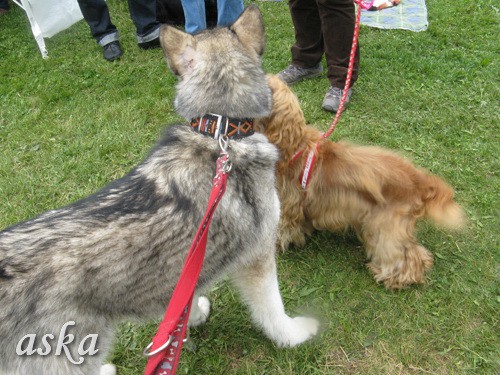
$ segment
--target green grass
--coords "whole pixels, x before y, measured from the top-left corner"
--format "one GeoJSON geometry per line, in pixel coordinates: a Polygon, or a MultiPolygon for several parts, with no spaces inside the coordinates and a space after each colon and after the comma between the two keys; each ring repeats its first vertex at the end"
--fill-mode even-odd
{"type": "MultiPolygon", "coordinates": [[[[466,232],[452,235],[423,222],[418,228],[419,238],[435,255],[435,263],[427,285],[393,293],[376,284],[364,265],[363,250],[353,234],[316,233],[304,249],[292,249],[278,258],[280,285],[287,309],[292,314],[308,312],[320,316],[323,323],[321,335],[311,342],[292,350],[278,349],[251,325],[247,312],[230,286],[223,282],[211,291],[212,314],[207,325],[191,331],[192,343],[183,353],[178,374],[498,374],[499,364],[499,189],[499,9],[493,0],[428,0],[429,30],[418,33],[361,28],[361,72],[348,110],[343,116],[333,138],[393,148],[448,180],[457,190],[457,200],[465,207],[470,219],[466,232]]],[[[168,70],[160,50],[140,51],[135,44],[134,30],[125,1],[109,0],[112,17],[121,32],[125,55],[119,62],[107,63],[83,21],[47,40],[50,59],[42,60],[24,14],[16,5],[0,22],[0,229],[85,196],[125,173],[145,156],[165,125],[179,120],[172,105],[176,80],[168,70]]],[[[263,61],[266,71],[276,72],[288,65],[293,32],[286,2],[260,2],[267,28],[267,50],[263,61]]],[[[157,321],[146,325],[127,323],[121,326],[112,358],[121,375],[141,374],[146,361],[140,353],[155,331],[157,321]]],[[[308,121],[325,130],[333,118],[319,106],[329,83],[323,77],[294,85],[308,121]]]]}

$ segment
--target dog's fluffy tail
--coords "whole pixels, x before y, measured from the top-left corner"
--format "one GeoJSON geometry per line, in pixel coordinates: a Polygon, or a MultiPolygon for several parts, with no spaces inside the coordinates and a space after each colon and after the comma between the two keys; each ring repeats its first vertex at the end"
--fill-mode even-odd
{"type": "Polygon", "coordinates": [[[432,175],[427,175],[427,183],[424,189],[422,198],[425,206],[425,215],[435,222],[438,225],[448,229],[457,230],[463,228],[466,222],[466,216],[462,208],[453,200],[454,192],[452,188],[446,184],[443,180],[436,176],[432,175]]]}

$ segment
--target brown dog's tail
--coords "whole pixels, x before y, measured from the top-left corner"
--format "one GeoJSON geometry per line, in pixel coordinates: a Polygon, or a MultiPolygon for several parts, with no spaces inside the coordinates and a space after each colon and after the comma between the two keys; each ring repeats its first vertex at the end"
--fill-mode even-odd
{"type": "Polygon", "coordinates": [[[434,221],[438,225],[448,229],[457,230],[463,228],[466,222],[466,216],[462,208],[453,200],[454,192],[452,188],[446,184],[443,180],[436,176],[432,175],[427,175],[427,182],[422,195],[425,207],[425,215],[434,221]]]}

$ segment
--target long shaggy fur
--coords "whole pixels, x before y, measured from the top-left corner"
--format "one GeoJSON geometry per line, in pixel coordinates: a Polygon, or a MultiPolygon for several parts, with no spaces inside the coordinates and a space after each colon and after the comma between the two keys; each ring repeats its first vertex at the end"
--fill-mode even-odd
{"type": "Polygon", "coordinates": [[[279,236],[279,246],[285,250],[291,242],[300,246],[304,244],[306,236],[317,230],[339,231],[352,227],[364,244],[369,262],[368,266],[373,273],[376,281],[391,289],[400,289],[411,284],[424,283],[425,271],[431,268],[433,260],[432,254],[417,241],[414,232],[415,224],[418,219],[429,218],[446,228],[459,228],[464,222],[463,210],[453,201],[454,192],[442,179],[414,166],[410,162],[390,151],[377,147],[359,146],[343,142],[322,141],[306,193],[302,190],[299,180],[309,151],[321,137],[321,132],[307,125],[297,98],[284,82],[274,76],[269,76],[268,81],[273,93],[273,107],[271,115],[259,122],[259,128],[280,151],[281,157],[277,167],[278,187],[282,208],[279,236]],[[306,150],[296,161],[290,163],[292,156],[300,149],[306,150]]]}

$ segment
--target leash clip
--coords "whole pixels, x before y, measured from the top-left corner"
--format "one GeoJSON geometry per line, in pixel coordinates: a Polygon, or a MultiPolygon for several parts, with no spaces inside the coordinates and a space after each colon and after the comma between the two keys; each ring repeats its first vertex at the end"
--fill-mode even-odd
{"type": "Polygon", "coordinates": [[[232,167],[232,163],[228,158],[227,160],[223,162],[222,168],[224,172],[224,173],[228,174],[231,171],[232,167]]]}
{"type": "Polygon", "coordinates": [[[219,145],[221,149],[221,155],[225,156],[225,157],[222,163],[222,168],[223,172],[227,174],[231,171],[232,167],[232,163],[230,159],[229,160],[229,155],[227,151],[229,147],[229,137],[226,135],[222,135],[218,137],[219,143],[219,145]]]}
{"type": "Polygon", "coordinates": [[[218,137],[219,143],[219,145],[221,149],[221,153],[225,155],[228,155],[227,150],[229,147],[229,139],[227,135],[222,135],[218,137]]]}

